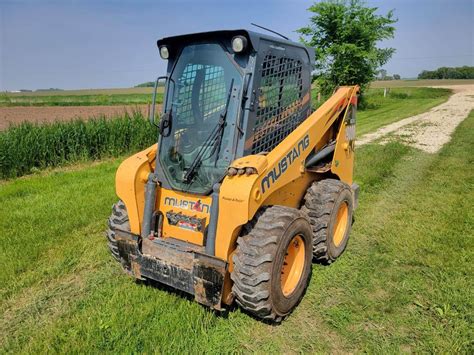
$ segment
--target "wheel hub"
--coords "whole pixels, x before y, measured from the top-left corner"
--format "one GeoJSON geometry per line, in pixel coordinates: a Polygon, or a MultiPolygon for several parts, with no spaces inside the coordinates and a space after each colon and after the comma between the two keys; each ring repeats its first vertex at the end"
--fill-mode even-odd
{"type": "Polygon", "coordinates": [[[296,288],[299,283],[304,269],[305,259],[305,247],[303,239],[300,235],[296,235],[289,243],[283,263],[281,271],[281,286],[284,296],[289,296],[296,288]]]}
{"type": "Polygon", "coordinates": [[[336,247],[338,247],[342,242],[344,238],[347,229],[348,221],[349,210],[347,202],[343,202],[340,206],[337,213],[334,228],[333,237],[333,241],[336,247]]]}

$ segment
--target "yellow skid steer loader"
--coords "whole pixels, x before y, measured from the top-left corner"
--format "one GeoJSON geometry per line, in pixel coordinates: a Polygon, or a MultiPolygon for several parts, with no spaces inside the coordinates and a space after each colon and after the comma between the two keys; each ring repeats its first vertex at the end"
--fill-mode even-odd
{"type": "Polygon", "coordinates": [[[193,34],[164,38],[157,42],[161,57],[168,63],[166,76],[157,78],[150,119],[158,128],[158,143],[124,160],[116,173],[116,191],[120,200],[114,205],[107,232],[108,244],[112,254],[129,274],[140,280],[153,280],[193,295],[196,301],[219,310],[235,302],[256,317],[278,323],[293,310],[303,296],[309,280],[313,261],[329,264],[341,255],[347,245],[359,188],[353,181],[355,122],[358,86],[341,87],[313,113],[311,109],[311,75],[314,51],[291,41],[244,30],[228,30],[193,34]],[[163,90],[163,108],[158,120],[154,115],[157,89],[163,90]]]}

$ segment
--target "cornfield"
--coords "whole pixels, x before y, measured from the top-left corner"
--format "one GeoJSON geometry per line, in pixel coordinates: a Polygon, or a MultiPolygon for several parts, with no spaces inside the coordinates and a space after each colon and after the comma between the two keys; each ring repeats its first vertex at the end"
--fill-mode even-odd
{"type": "Polygon", "coordinates": [[[156,142],[156,131],[138,111],[130,115],[126,114],[110,120],[103,117],[93,118],[86,121],[79,119],[67,122],[57,122],[50,124],[38,124],[27,122],[14,126],[0,133],[0,178],[4,179],[17,177],[31,173],[39,169],[58,166],[73,162],[95,160],[123,155],[127,153],[138,151],[156,142]]]}

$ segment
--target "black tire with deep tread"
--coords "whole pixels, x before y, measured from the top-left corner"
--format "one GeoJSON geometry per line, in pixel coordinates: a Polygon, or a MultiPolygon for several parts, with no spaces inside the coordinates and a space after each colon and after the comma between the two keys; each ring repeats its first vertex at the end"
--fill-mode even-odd
{"type": "Polygon", "coordinates": [[[313,183],[307,190],[301,210],[308,215],[313,231],[313,256],[316,261],[325,264],[331,264],[338,257],[342,254],[347,244],[351,228],[353,213],[353,200],[351,188],[345,183],[335,179],[325,179],[313,183]],[[340,246],[336,248],[332,243],[332,239],[331,234],[335,217],[338,207],[343,200],[348,202],[349,208],[349,221],[344,239],[340,246]]]}
{"type": "Polygon", "coordinates": [[[273,206],[259,210],[253,220],[244,227],[243,234],[237,241],[238,245],[233,257],[233,271],[230,276],[234,283],[232,290],[238,304],[245,310],[262,319],[272,322],[279,322],[295,308],[303,296],[310,278],[312,253],[311,244],[312,240],[311,227],[306,216],[297,209],[280,206],[273,206]],[[280,284],[281,272],[281,267],[289,243],[295,234],[301,234],[305,243],[305,264],[302,276],[298,285],[291,295],[287,297],[283,295],[280,284]]]}
{"type": "Polygon", "coordinates": [[[106,232],[106,236],[108,241],[108,246],[111,253],[113,257],[123,265],[123,261],[119,254],[118,246],[115,237],[115,231],[120,230],[130,232],[130,227],[128,214],[124,203],[120,200],[112,206],[112,213],[108,220],[108,228],[106,232]]]}

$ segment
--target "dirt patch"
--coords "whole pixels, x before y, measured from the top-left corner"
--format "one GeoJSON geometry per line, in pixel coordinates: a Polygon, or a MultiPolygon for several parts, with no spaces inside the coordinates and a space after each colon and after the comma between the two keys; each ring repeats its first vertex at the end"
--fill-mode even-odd
{"type": "Polygon", "coordinates": [[[357,146],[361,146],[378,140],[382,144],[392,140],[396,140],[430,153],[435,153],[445,144],[449,141],[451,136],[458,124],[464,120],[474,108],[474,85],[461,85],[457,86],[447,86],[447,88],[453,89],[454,94],[444,103],[424,113],[410,117],[383,127],[372,133],[367,134],[361,137],[357,142],[357,146]]]}
{"type": "Polygon", "coordinates": [[[127,113],[131,114],[135,111],[140,111],[143,115],[147,115],[149,111],[149,105],[135,105],[131,106],[60,106],[38,107],[0,107],[0,131],[8,128],[10,124],[14,125],[25,121],[34,122],[43,122],[68,121],[77,118],[87,119],[100,116],[111,117],[127,113]]]}

